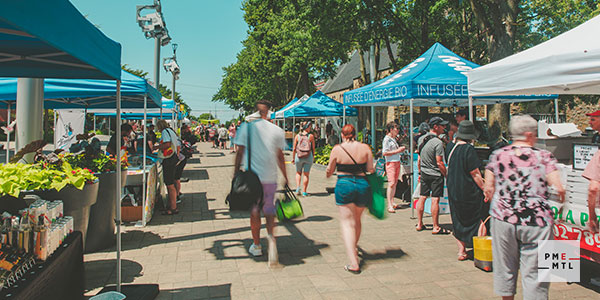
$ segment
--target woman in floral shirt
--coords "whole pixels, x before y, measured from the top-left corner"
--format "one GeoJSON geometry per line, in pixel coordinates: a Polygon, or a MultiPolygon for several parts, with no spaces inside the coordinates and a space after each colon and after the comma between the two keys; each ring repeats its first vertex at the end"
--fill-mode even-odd
{"type": "Polygon", "coordinates": [[[532,147],[537,139],[537,121],[528,115],[512,117],[509,127],[514,143],[496,151],[491,156],[485,172],[485,197],[492,200],[490,212],[492,219],[491,223],[494,278],[494,291],[505,299],[514,299],[518,270],[522,269],[523,299],[548,299],[549,282],[538,282],[537,272],[538,258],[538,241],[552,239],[553,214],[548,203],[548,184],[553,185],[558,191],[561,201],[564,201],[565,191],[560,181],[560,175],[556,166],[556,160],[550,152],[532,147]]]}

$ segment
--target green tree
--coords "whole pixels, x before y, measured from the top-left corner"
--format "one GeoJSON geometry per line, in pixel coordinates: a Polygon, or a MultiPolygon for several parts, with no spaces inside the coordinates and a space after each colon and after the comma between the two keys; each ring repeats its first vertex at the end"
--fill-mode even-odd
{"type": "Polygon", "coordinates": [[[213,115],[209,113],[204,113],[200,115],[196,118],[199,120],[210,120],[214,119],[213,115]]]}

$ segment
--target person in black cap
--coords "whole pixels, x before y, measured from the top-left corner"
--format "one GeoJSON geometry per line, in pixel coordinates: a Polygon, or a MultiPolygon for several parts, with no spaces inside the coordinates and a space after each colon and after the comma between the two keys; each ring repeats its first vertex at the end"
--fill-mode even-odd
{"type": "Polygon", "coordinates": [[[456,111],[455,117],[456,123],[459,124],[463,121],[468,119],[468,112],[466,109],[462,109],[457,112],[456,111]]]}
{"type": "Polygon", "coordinates": [[[434,117],[429,120],[430,131],[426,134],[419,138],[418,143],[419,158],[418,163],[421,187],[419,200],[417,204],[418,222],[416,229],[418,232],[426,228],[423,222],[424,204],[426,199],[431,195],[431,212],[433,223],[433,234],[449,234],[447,230],[439,226],[439,199],[443,196],[444,186],[444,178],[447,172],[444,162],[444,143],[438,136],[444,132],[448,122],[439,117],[434,117]]]}
{"type": "Polygon", "coordinates": [[[458,260],[461,261],[468,259],[467,248],[473,248],[472,238],[477,234],[479,227],[481,221],[485,220],[488,214],[488,208],[484,201],[483,186],[484,188],[483,178],[479,169],[481,166],[481,162],[472,143],[477,139],[479,135],[473,123],[469,120],[465,120],[460,123],[456,136],[456,142],[453,144],[449,144],[446,150],[448,166],[447,170],[448,174],[447,179],[448,197],[453,228],[453,233],[457,241],[458,247],[458,260]]]}
{"type": "Polygon", "coordinates": [[[156,134],[154,130],[155,128],[154,124],[150,123],[147,126],[147,138],[146,136],[147,142],[147,150],[150,155],[154,150],[157,142],[157,138],[156,134]]]}

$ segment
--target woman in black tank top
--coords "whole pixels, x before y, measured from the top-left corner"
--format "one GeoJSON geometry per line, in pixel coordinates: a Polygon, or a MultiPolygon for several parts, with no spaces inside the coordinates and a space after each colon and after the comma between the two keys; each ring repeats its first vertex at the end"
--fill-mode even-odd
{"type": "Polygon", "coordinates": [[[361,217],[364,210],[372,201],[372,196],[370,188],[365,176],[367,172],[373,172],[373,156],[368,145],[356,141],[355,138],[356,133],[354,127],[350,124],[343,126],[342,133],[343,143],[336,146],[332,151],[326,175],[330,177],[336,169],[338,178],[335,189],[335,199],[340,212],[340,219],[342,235],[348,258],[350,263],[345,266],[345,270],[354,274],[358,274],[361,272],[358,256],[358,242],[361,232],[361,217]]]}

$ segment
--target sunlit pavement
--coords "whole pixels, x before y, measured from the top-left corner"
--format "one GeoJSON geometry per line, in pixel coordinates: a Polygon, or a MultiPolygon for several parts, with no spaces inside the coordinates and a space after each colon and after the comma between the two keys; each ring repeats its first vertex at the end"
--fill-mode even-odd
{"type": "MultiPolygon", "coordinates": [[[[248,216],[240,213],[230,214],[224,201],[229,189],[232,176],[234,155],[227,150],[212,149],[208,143],[201,143],[198,147],[199,151],[189,163],[183,175],[191,180],[182,184],[183,202],[179,207],[180,213],[174,216],[162,216],[158,210],[147,228],[139,228],[129,225],[124,227],[123,242],[123,283],[159,283],[161,292],[157,299],[407,299],[411,298],[434,299],[482,299],[495,298],[492,289],[492,273],[486,273],[474,267],[472,261],[457,262],[457,249],[455,240],[451,235],[439,236],[432,235],[430,230],[416,232],[409,208],[400,210],[380,222],[367,214],[363,215],[363,232],[359,245],[364,251],[363,274],[354,275],[344,271],[343,266],[347,263],[339,229],[338,214],[333,195],[328,194],[325,188],[335,186],[335,178],[326,179],[324,168],[312,168],[308,197],[301,197],[305,218],[278,226],[276,231],[281,266],[269,269],[266,260],[266,230],[261,231],[264,256],[259,258],[250,257],[247,251],[251,238],[248,216]]],[[[113,248],[102,252],[85,255],[86,283],[87,295],[94,295],[104,286],[115,282],[115,253],[113,248]]],[[[598,299],[600,294],[576,284],[552,283],[550,299],[598,299]]],[[[286,164],[293,189],[295,165],[286,164]]],[[[450,216],[444,215],[440,220],[444,227],[450,228],[450,216]]],[[[431,221],[428,217],[425,222],[431,227],[431,221]]],[[[517,298],[522,298],[519,286],[517,298]]]]}

